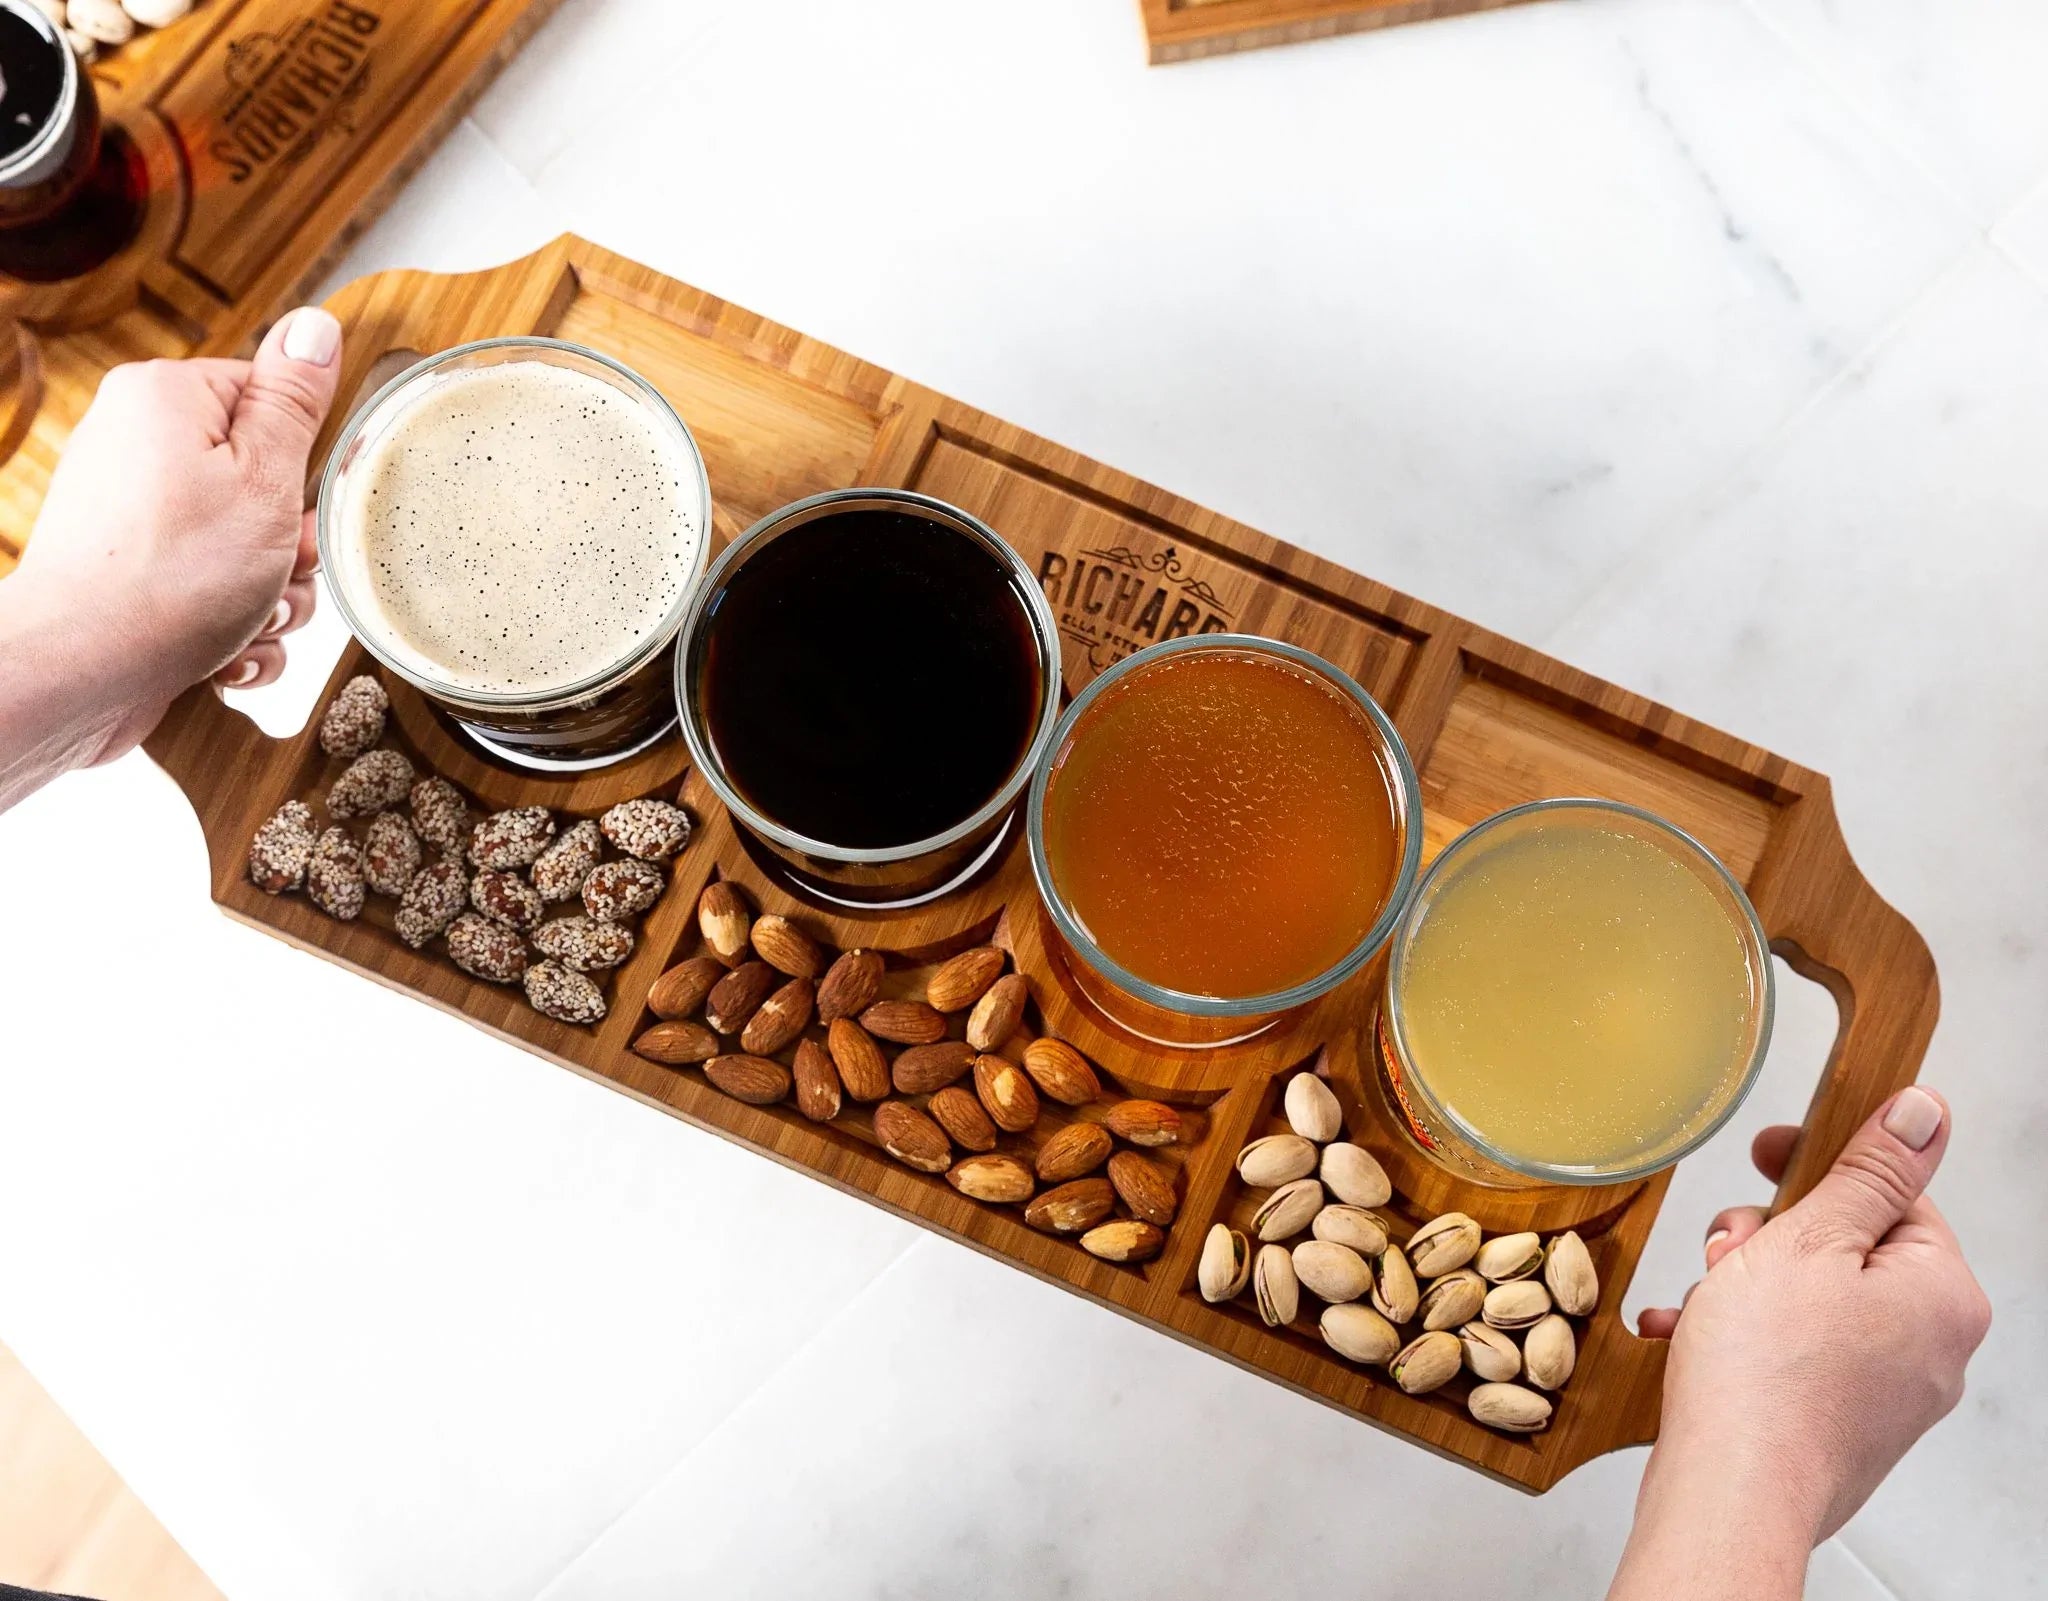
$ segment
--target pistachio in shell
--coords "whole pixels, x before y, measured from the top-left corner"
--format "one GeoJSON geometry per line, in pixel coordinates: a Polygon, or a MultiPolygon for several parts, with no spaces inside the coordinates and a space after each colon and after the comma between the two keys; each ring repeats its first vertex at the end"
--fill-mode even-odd
{"type": "Polygon", "coordinates": [[[1482,1382],[1502,1382],[1514,1379],[1521,1374],[1522,1356],[1520,1349],[1510,1337],[1482,1322],[1472,1321],[1457,1330],[1465,1366],[1482,1382]]]}
{"type": "Polygon", "coordinates": [[[1378,1160],[1360,1146],[1346,1142],[1334,1142],[1323,1147],[1320,1162],[1320,1172],[1323,1183],[1340,1201],[1369,1209],[1386,1204],[1392,1197],[1391,1182],[1378,1160]]]}
{"type": "Polygon", "coordinates": [[[1590,1315],[1598,1303],[1599,1281],[1588,1249],[1576,1231],[1567,1231],[1551,1240],[1543,1264],[1543,1279],[1560,1310],[1574,1316],[1590,1315]]]}
{"type": "Polygon", "coordinates": [[[1544,1265],[1545,1255],[1539,1236],[1533,1232],[1522,1232],[1497,1237],[1483,1242],[1471,1264],[1487,1280],[1496,1284],[1530,1277],[1544,1265]]]}
{"type": "Polygon", "coordinates": [[[1531,1328],[1552,1312],[1552,1299],[1544,1285],[1533,1280],[1520,1280],[1496,1286],[1486,1294],[1482,1310],[1483,1321],[1494,1328],[1514,1331],[1531,1328]]]}
{"type": "Polygon", "coordinates": [[[1339,1203],[1323,1207],[1312,1222],[1312,1232],[1316,1238],[1344,1245],[1366,1257],[1378,1256],[1389,1244],[1389,1235],[1385,1222],[1375,1213],[1358,1206],[1339,1203]]]}
{"type": "Polygon", "coordinates": [[[1262,1242],[1272,1243],[1288,1239],[1307,1228],[1324,1205],[1323,1188],[1316,1179],[1304,1177],[1282,1185],[1271,1193],[1256,1211],[1252,1220],[1253,1230],[1262,1242]]]}
{"type": "Polygon", "coordinates": [[[1197,1280],[1199,1290],[1206,1302],[1217,1303],[1232,1299],[1244,1289],[1250,1270],[1249,1245],[1244,1235],[1218,1222],[1208,1231],[1198,1265],[1197,1280]]]}
{"type": "Polygon", "coordinates": [[[1314,1073],[1305,1071],[1297,1074],[1288,1082],[1284,1095],[1284,1107],[1288,1122],[1296,1134],[1317,1144],[1333,1141],[1342,1131],[1342,1110],[1334,1094],[1326,1083],[1314,1073]]]}
{"type": "Polygon", "coordinates": [[[1465,1266],[1478,1250],[1483,1237],[1480,1225],[1466,1214],[1454,1212],[1438,1216],[1419,1227],[1407,1243],[1407,1254],[1416,1274],[1424,1278],[1433,1278],[1465,1266]]]}
{"type": "Polygon", "coordinates": [[[1489,1382],[1474,1386],[1467,1399],[1468,1412],[1479,1422],[1503,1432],[1528,1433],[1540,1431],[1549,1422],[1553,1409],[1552,1403],[1543,1395],[1517,1384],[1502,1382],[1489,1382]]]}
{"type": "Polygon", "coordinates": [[[1372,1285],[1372,1273],[1364,1259],[1348,1247],[1331,1242],[1311,1239],[1295,1246],[1292,1253],[1294,1273],[1299,1283],[1326,1302],[1334,1303],[1355,1301],[1367,1294],[1372,1285]]]}
{"type": "Polygon", "coordinates": [[[1389,1375],[1404,1392],[1413,1395],[1424,1394],[1439,1388],[1457,1374],[1462,1364],[1462,1348],[1456,1336],[1446,1331],[1424,1332],[1403,1348],[1389,1364],[1389,1375]]]}
{"type": "Polygon", "coordinates": [[[1401,1348],[1399,1334],[1391,1323],[1371,1307],[1357,1301],[1328,1306],[1321,1315],[1318,1326],[1326,1343],[1341,1356],[1361,1364],[1382,1364],[1393,1358],[1401,1348]]]}
{"type": "Polygon", "coordinates": [[[1487,1284],[1477,1272],[1469,1268],[1460,1268],[1436,1278],[1423,1288],[1418,1302],[1418,1313],[1426,1331],[1453,1330],[1479,1316],[1487,1290],[1487,1284]]]}
{"type": "Polygon", "coordinates": [[[1296,1134],[1278,1134],[1252,1141],[1241,1151],[1237,1160],[1237,1170],[1244,1182],[1255,1187],[1275,1188],[1306,1177],[1316,1171],[1316,1147],[1296,1134]]]}
{"type": "Polygon", "coordinates": [[[1269,1327],[1283,1327],[1292,1323],[1299,1310],[1299,1286],[1290,1251],[1282,1245],[1268,1244],[1261,1247],[1255,1258],[1252,1277],[1255,1298],[1261,1319],[1269,1327]]]}
{"type": "Polygon", "coordinates": [[[1524,1338],[1524,1368],[1530,1383],[1540,1389],[1550,1391],[1560,1390],[1571,1377],[1576,1362],[1576,1340],[1571,1325],[1564,1316],[1553,1312],[1531,1327],[1524,1338]]]}
{"type": "Polygon", "coordinates": [[[1371,1295],[1372,1306],[1395,1325],[1408,1323],[1414,1319],[1419,1303],[1419,1290],[1413,1270],[1400,1246],[1391,1245],[1377,1258],[1371,1295]]]}

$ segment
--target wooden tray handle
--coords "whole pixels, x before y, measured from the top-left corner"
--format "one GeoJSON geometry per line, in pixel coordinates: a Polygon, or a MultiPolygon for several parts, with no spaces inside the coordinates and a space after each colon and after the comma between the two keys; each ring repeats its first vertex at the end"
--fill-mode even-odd
{"type": "Polygon", "coordinates": [[[477,339],[550,332],[575,295],[577,279],[570,254],[572,239],[565,235],[535,253],[503,267],[457,276],[405,270],[374,274],[346,285],[325,302],[344,326],[343,366],[336,404],[312,457],[321,464],[351,409],[370,397],[364,386],[374,369],[395,351],[428,354],[477,339]]]}
{"type": "Polygon", "coordinates": [[[286,748],[285,742],[270,738],[246,715],[228,706],[210,682],[194,685],[177,698],[144,743],[145,752],[179,785],[200,820],[217,881],[224,865],[247,847],[247,840],[232,838],[247,806],[246,795],[271,793],[268,768],[286,748]],[[222,774],[238,774],[234,781],[222,782],[222,774]]]}
{"type": "Polygon", "coordinates": [[[1870,887],[1848,852],[1825,780],[1790,807],[1758,874],[1752,897],[1774,950],[1800,975],[1824,985],[1837,1000],[1842,1022],[1772,1209],[1781,1210],[1806,1194],[1829,1168],[1854,1132],[1890,1094],[1915,1079],[1938,1017],[1938,981],[1931,952],[1918,931],[1870,887]]]}

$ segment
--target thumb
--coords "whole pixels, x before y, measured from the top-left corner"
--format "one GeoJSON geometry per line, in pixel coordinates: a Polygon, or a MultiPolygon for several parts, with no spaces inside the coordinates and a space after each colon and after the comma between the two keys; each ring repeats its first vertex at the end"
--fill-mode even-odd
{"type": "Polygon", "coordinates": [[[1903,1217],[1929,1184],[1946,1148],[1950,1120],[1946,1102],[1928,1089],[1909,1085],[1858,1130],[1829,1171],[1805,1198],[1787,1211],[1781,1220],[1794,1223],[1793,1237],[1826,1248],[1847,1248],[1866,1256],[1903,1217]]]}
{"type": "Polygon", "coordinates": [[[342,327],[334,316],[320,307],[301,307],[278,320],[259,347],[230,419],[229,438],[239,458],[290,465],[293,481],[303,479],[313,444],[332,402],[338,381],[342,327]]]}

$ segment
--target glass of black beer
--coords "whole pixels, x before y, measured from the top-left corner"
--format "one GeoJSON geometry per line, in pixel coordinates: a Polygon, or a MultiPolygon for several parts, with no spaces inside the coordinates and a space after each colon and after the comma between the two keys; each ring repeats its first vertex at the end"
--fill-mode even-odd
{"type": "Polygon", "coordinates": [[[140,149],[117,128],[104,128],[92,81],[52,20],[27,0],[0,0],[0,277],[38,285],[80,277],[114,256],[136,235],[148,190],[147,167],[140,149]]]}

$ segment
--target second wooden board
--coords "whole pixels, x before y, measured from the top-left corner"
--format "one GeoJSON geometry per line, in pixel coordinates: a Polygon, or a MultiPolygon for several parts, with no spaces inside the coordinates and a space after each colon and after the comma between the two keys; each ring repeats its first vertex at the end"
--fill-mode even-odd
{"type": "Polygon", "coordinates": [[[1522,0],[1140,0],[1151,64],[1158,65],[1280,45],[1300,43],[1397,25],[1457,16],[1514,5],[1522,0]]]}

